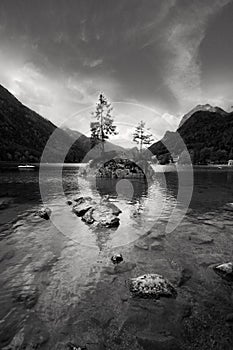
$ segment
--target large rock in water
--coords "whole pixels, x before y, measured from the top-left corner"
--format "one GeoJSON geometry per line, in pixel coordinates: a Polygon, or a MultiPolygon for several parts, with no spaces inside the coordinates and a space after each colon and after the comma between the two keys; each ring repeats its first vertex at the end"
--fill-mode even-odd
{"type": "Polygon", "coordinates": [[[139,178],[141,179],[146,178],[148,179],[154,176],[154,172],[152,167],[150,165],[146,160],[141,160],[136,163],[128,159],[120,158],[114,158],[107,161],[102,164],[96,164],[96,178],[111,178],[115,179],[120,178],[139,178]]]}
{"type": "Polygon", "coordinates": [[[130,281],[130,290],[133,296],[136,297],[156,299],[158,299],[161,297],[171,297],[175,298],[177,294],[176,290],[170,282],[162,276],[157,274],[146,274],[136,278],[132,278],[130,281]]]}
{"type": "Polygon", "coordinates": [[[108,201],[101,201],[97,203],[90,197],[81,197],[76,199],[76,203],[73,207],[73,211],[77,216],[81,216],[83,221],[89,224],[95,224],[102,227],[118,227],[120,219],[119,221],[118,215],[122,212],[117,206],[112,203],[108,201]]]}
{"type": "Polygon", "coordinates": [[[93,207],[93,205],[96,205],[96,202],[90,197],[81,197],[73,200],[77,203],[73,206],[73,212],[78,216],[83,216],[87,211],[93,207]]]}
{"type": "Polygon", "coordinates": [[[38,215],[42,218],[46,220],[49,220],[52,212],[51,209],[46,207],[47,208],[42,208],[38,211],[38,215]]]}

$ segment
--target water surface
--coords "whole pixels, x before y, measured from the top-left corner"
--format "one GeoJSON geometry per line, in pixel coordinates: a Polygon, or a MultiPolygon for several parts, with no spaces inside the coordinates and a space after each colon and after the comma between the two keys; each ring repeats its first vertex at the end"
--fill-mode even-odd
{"type": "MultiPolygon", "coordinates": [[[[167,221],[177,203],[178,178],[176,172],[158,173],[152,184],[135,180],[131,182],[110,180],[97,181],[79,177],[77,167],[70,166],[63,169],[63,186],[65,197],[57,189],[56,170],[51,166],[46,179],[47,191],[42,204],[39,186],[38,172],[5,171],[0,173],[0,197],[8,200],[8,207],[0,211],[0,277],[1,281],[0,302],[0,348],[11,349],[65,349],[68,341],[86,346],[90,349],[210,349],[232,349],[233,345],[231,323],[226,323],[226,315],[232,312],[232,287],[212,272],[212,264],[232,260],[232,213],[224,211],[224,205],[233,201],[233,172],[229,169],[194,169],[194,192],[188,213],[177,229],[170,234],[165,235],[167,221]],[[73,214],[65,200],[84,195],[89,195],[97,199],[107,195],[122,211],[119,229],[94,231],[73,214]],[[176,300],[161,299],[157,302],[132,299],[128,291],[128,279],[148,272],[161,273],[171,280],[177,288],[178,296],[176,300]],[[52,209],[52,221],[43,220],[35,214],[44,204],[52,209]],[[125,262],[116,269],[111,264],[110,258],[113,252],[122,252],[125,262]],[[184,283],[180,283],[183,274],[188,276],[184,283]],[[164,236],[157,240],[158,233],[164,236]]],[[[178,203],[178,207],[182,208],[182,203],[178,203]]]]}

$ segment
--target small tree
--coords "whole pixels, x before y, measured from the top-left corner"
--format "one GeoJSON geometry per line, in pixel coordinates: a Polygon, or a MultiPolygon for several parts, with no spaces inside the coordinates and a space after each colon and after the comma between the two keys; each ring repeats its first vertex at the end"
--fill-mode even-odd
{"type": "Polygon", "coordinates": [[[113,119],[112,112],[113,108],[104,95],[101,93],[99,96],[99,100],[96,106],[96,108],[95,112],[92,112],[93,117],[97,119],[97,121],[93,122],[91,122],[90,126],[91,132],[91,136],[92,144],[97,144],[100,140],[101,144],[103,154],[104,152],[104,143],[109,137],[109,135],[115,135],[117,134],[115,125],[113,125],[113,119]]]}
{"type": "Polygon", "coordinates": [[[152,134],[149,133],[149,129],[146,129],[145,127],[145,123],[144,121],[140,121],[134,132],[133,137],[133,142],[135,142],[139,145],[140,155],[142,152],[143,145],[150,145],[153,141],[152,134]]]}

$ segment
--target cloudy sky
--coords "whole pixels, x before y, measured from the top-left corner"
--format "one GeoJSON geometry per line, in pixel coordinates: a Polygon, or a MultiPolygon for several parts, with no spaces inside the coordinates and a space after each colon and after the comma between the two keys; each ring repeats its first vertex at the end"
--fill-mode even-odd
{"type": "Polygon", "coordinates": [[[174,129],[182,115],[198,104],[210,103],[229,110],[233,104],[233,0],[72,0],[0,0],[0,83],[11,91],[25,104],[58,125],[64,124],[87,133],[91,113],[99,94],[102,90],[113,104],[116,121],[121,132],[115,141],[123,145],[124,140],[129,138],[134,123],[144,118],[157,139],[167,129],[174,129]]]}

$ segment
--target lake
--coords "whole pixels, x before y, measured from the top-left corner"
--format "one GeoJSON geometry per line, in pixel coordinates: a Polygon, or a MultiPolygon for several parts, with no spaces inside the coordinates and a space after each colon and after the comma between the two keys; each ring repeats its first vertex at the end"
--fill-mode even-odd
{"type": "Polygon", "coordinates": [[[180,224],[170,234],[165,229],[175,207],[182,213],[184,202],[177,203],[178,177],[176,171],[158,172],[152,182],[142,181],[89,179],[78,175],[78,166],[64,166],[62,173],[62,183],[56,167],[48,167],[43,178],[43,203],[41,197],[38,172],[22,172],[5,170],[0,173],[0,196],[7,204],[0,207],[0,278],[1,282],[0,299],[0,349],[67,349],[66,345],[68,341],[91,350],[192,349],[233,349],[233,323],[228,315],[233,313],[233,286],[215,274],[213,270],[214,264],[231,261],[233,242],[233,213],[224,209],[224,204],[233,202],[233,172],[231,168],[222,169],[199,167],[194,169],[194,187],[189,209],[180,224]],[[116,229],[94,230],[73,213],[66,200],[85,195],[98,199],[106,196],[121,209],[120,226],[116,229]],[[128,278],[139,276],[146,273],[158,273],[168,278],[175,286],[178,294],[176,299],[144,300],[132,298],[128,289],[128,278]],[[52,209],[51,220],[46,221],[38,217],[37,212],[43,205],[52,209]],[[111,255],[119,252],[123,254],[124,262],[115,268],[111,262],[111,255]]]}

